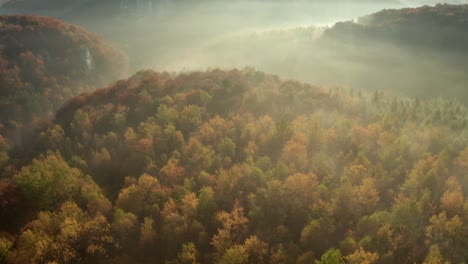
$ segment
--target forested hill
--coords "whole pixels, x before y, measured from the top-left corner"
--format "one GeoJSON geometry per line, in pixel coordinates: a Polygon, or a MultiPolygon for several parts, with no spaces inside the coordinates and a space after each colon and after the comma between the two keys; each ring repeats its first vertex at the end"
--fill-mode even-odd
{"type": "Polygon", "coordinates": [[[435,6],[425,6],[417,8],[395,9],[384,10],[358,19],[357,23],[353,22],[346,22],[338,23],[330,29],[326,31],[326,35],[337,38],[344,38],[348,41],[353,41],[363,43],[367,41],[382,41],[391,42],[399,44],[410,45],[416,49],[420,49],[431,48],[436,50],[454,52],[462,52],[466,56],[468,52],[468,5],[457,5],[439,4],[435,6]]]}
{"type": "Polygon", "coordinates": [[[468,212],[467,188],[468,152],[467,109],[459,103],[442,100],[418,100],[389,97],[382,93],[352,93],[337,89],[328,90],[247,69],[226,71],[218,70],[177,75],[144,71],[104,89],[75,97],[59,110],[52,125],[40,133],[26,146],[7,153],[11,157],[3,168],[3,178],[0,182],[0,258],[8,263],[240,263],[355,263],[442,263],[446,261],[460,263],[468,258],[466,247],[468,212]]]}
{"type": "Polygon", "coordinates": [[[43,118],[51,118],[58,107],[66,100],[82,92],[92,90],[106,85],[110,82],[123,77],[128,71],[128,60],[125,54],[103,39],[79,27],[51,18],[32,16],[0,16],[0,135],[14,141],[21,138],[21,134],[30,130],[36,122],[43,118]]]}

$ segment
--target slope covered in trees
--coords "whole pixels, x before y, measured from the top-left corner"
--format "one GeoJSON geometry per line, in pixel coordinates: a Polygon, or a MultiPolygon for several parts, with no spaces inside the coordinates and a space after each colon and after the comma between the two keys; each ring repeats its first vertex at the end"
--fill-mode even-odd
{"type": "Polygon", "coordinates": [[[10,159],[4,167],[0,190],[1,221],[0,258],[9,263],[268,263],[426,263],[461,262],[467,259],[468,213],[467,187],[468,153],[468,132],[467,109],[459,103],[440,99],[422,100],[390,97],[380,92],[369,93],[363,92],[351,93],[336,89],[329,90],[293,81],[283,81],[275,76],[247,69],[227,71],[216,70],[177,75],[147,71],[140,72],[105,89],[73,98],[58,111],[54,123],[42,131],[28,145],[10,152],[10,159]]]}
{"type": "Polygon", "coordinates": [[[465,60],[468,53],[468,22],[467,18],[468,10],[468,5],[455,5],[439,4],[435,6],[425,6],[417,8],[397,9],[384,10],[371,15],[360,18],[357,23],[351,22],[338,23],[333,27],[325,32],[326,34],[334,38],[340,38],[345,41],[351,41],[363,44],[370,40],[391,42],[412,47],[418,49],[422,48],[438,50],[448,50],[451,52],[462,52],[465,60]]]}
{"type": "Polygon", "coordinates": [[[0,137],[5,137],[13,143],[21,138],[21,134],[29,132],[38,120],[45,118],[51,118],[56,109],[66,100],[84,91],[89,91],[122,77],[126,72],[128,65],[126,56],[119,50],[101,38],[78,27],[51,18],[32,16],[0,16],[0,137]]]}
{"type": "MultiPolygon", "coordinates": [[[[374,65],[383,69],[388,79],[408,79],[408,83],[394,90],[409,90],[406,94],[422,97],[425,93],[430,97],[437,96],[459,98],[464,102],[468,102],[468,94],[465,88],[468,80],[464,71],[468,66],[468,5],[457,5],[439,4],[435,6],[425,6],[417,8],[396,9],[384,10],[361,18],[356,22],[348,22],[338,23],[329,29],[325,30],[322,40],[326,43],[346,43],[347,48],[351,46],[345,54],[345,58],[358,61],[368,66],[374,65]]],[[[340,45],[336,45],[337,50],[341,50],[340,45]]]]}

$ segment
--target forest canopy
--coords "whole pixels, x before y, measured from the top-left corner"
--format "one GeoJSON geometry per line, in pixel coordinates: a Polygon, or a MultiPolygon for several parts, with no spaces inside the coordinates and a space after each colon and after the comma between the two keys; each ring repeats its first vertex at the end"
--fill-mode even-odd
{"type": "Polygon", "coordinates": [[[73,98],[58,111],[54,123],[36,135],[30,144],[14,151],[4,168],[0,195],[2,219],[1,257],[9,263],[46,263],[311,263],[425,263],[444,262],[460,263],[468,258],[466,247],[468,211],[467,191],[468,137],[467,108],[460,103],[440,99],[425,100],[391,97],[381,92],[351,92],[339,89],[329,90],[294,81],[289,81],[251,69],[225,71],[215,70],[175,75],[150,71],[142,71],[107,88],[73,98]],[[40,242],[41,250],[30,250],[40,242]],[[14,213],[21,207],[23,214],[14,213]]]}

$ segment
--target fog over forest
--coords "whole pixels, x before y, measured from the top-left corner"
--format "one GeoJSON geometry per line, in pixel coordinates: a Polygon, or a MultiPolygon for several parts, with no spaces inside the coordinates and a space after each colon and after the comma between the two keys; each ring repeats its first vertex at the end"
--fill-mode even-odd
{"type": "Polygon", "coordinates": [[[467,263],[468,257],[468,6],[468,1],[398,0],[253,0],[0,0],[0,264],[86,263],[107,264],[157,263],[162,264],[317,264],[467,263]]]}
{"type": "MultiPolygon", "coordinates": [[[[23,7],[20,0],[1,7],[3,12],[19,12],[53,16],[82,26],[113,41],[129,54],[133,72],[146,67],[162,71],[179,72],[221,67],[225,69],[251,67],[273,73],[285,78],[292,78],[330,87],[336,86],[355,89],[386,90],[391,93],[415,96],[428,96],[421,89],[432,91],[429,96],[459,97],[468,79],[460,68],[464,66],[452,59],[461,55],[450,50],[428,50],[421,52],[419,48],[425,45],[402,47],[399,43],[370,39],[359,44],[336,38],[322,39],[323,32],[338,22],[347,21],[357,22],[359,18],[381,10],[420,6],[426,4],[434,5],[435,1],[392,1],[267,1],[198,1],[194,3],[187,1],[101,1],[97,3],[90,1],[73,1],[74,4],[50,5],[51,0],[37,1],[33,11],[23,7]],[[439,88],[448,82],[452,88],[446,93],[439,88]]],[[[445,3],[461,3],[465,1],[445,1],[445,3]]],[[[425,26],[421,25],[420,31],[425,31],[425,26]]]]}

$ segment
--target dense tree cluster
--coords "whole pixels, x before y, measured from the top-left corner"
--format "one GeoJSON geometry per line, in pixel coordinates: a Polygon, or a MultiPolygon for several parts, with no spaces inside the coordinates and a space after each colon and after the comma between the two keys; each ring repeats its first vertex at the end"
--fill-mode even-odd
{"type": "Polygon", "coordinates": [[[435,6],[425,6],[417,8],[393,9],[385,10],[360,18],[357,23],[351,22],[344,22],[338,23],[325,33],[332,37],[343,38],[347,40],[362,43],[370,39],[400,44],[440,50],[450,49],[453,52],[462,52],[467,56],[468,34],[468,20],[466,19],[468,12],[468,5],[459,5],[439,4],[435,6]]]}
{"type": "Polygon", "coordinates": [[[340,89],[327,90],[293,81],[281,81],[277,77],[249,69],[225,71],[217,70],[177,75],[144,71],[104,89],[75,97],[58,111],[54,122],[40,133],[26,146],[15,148],[4,159],[3,178],[0,182],[0,260],[9,263],[338,263],[460,263],[467,260],[468,214],[467,186],[468,154],[468,118],[466,106],[453,101],[394,98],[381,93],[348,92],[340,89]]]}
{"type": "MultiPolygon", "coordinates": [[[[42,119],[52,117],[57,108],[73,96],[106,85],[110,82],[122,77],[126,73],[127,63],[125,55],[111,44],[79,27],[67,24],[56,19],[33,16],[0,16],[0,137],[2,142],[8,139],[10,144],[18,142],[21,138],[21,134],[28,132],[42,119]]],[[[2,147],[0,142],[0,152],[2,147]]]]}

